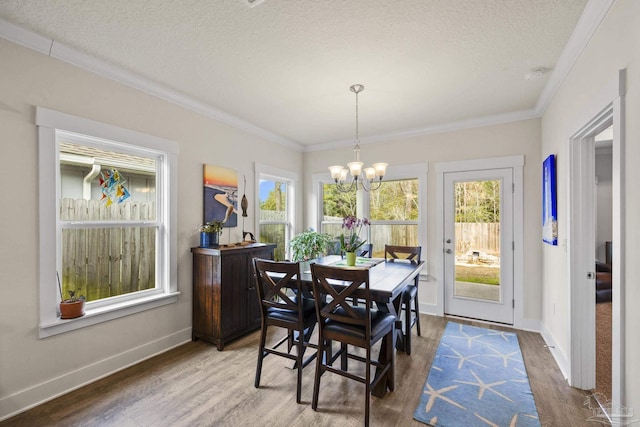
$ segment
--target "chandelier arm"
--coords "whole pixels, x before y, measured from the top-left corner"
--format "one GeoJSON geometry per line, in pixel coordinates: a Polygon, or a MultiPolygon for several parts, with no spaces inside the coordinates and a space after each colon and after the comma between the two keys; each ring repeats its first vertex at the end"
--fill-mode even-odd
{"type": "Polygon", "coordinates": [[[357,191],[357,186],[356,181],[352,181],[348,187],[347,187],[342,183],[337,180],[336,181],[336,189],[341,192],[343,193],[347,193],[351,192],[354,188],[354,184],[356,184],[356,189],[357,191]]]}
{"type": "Polygon", "coordinates": [[[382,178],[381,176],[374,187],[373,182],[372,180],[369,185],[371,191],[375,191],[379,189],[381,187],[382,183],[382,178]]]}

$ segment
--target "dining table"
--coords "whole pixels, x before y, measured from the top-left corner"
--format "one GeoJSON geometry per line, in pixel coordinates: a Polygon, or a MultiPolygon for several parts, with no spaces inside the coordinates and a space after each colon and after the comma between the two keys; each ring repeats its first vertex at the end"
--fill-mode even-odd
{"type": "MultiPolygon", "coordinates": [[[[347,266],[346,260],[339,255],[330,255],[312,260],[307,264],[301,264],[301,280],[303,288],[308,291],[312,291],[312,275],[308,265],[314,263],[346,268],[365,268],[369,270],[369,290],[370,298],[376,305],[378,309],[394,315],[396,319],[394,342],[396,350],[403,351],[405,342],[400,314],[402,292],[408,285],[413,284],[415,279],[424,266],[424,261],[392,260],[387,261],[383,258],[375,258],[357,257],[355,266],[347,266]]],[[[388,373],[386,379],[380,381],[371,393],[379,398],[385,394],[387,389],[393,390],[395,383],[395,378],[393,374],[388,373]]],[[[385,353],[386,343],[383,338],[379,358],[381,362],[385,362],[395,355],[385,353]]],[[[341,284],[337,283],[333,286],[339,288],[341,284]]],[[[358,290],[353,295],[358,297],[358,290]]]]}

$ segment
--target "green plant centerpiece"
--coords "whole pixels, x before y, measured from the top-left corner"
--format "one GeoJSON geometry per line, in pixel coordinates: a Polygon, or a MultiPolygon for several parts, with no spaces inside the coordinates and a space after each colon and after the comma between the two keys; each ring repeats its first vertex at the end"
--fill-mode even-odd
{"type": "Polygon", "coordinates": [[[292,261],[307,261],[325,255],[333,244],[334,240],[331,236],[325,233],[320,233],[310,229],[300,233],[292,238],[289,244],[289,246],[291,253],[292,261]]]}
{"type": "Polygon", "coordinates": [[[224,222],[223,220],[215,219],[204,223],[200,225],[198,229],[200,232],[200,247],[206,247],[217,246],[219,241],[219,236],[222,231],[224,222]]]}

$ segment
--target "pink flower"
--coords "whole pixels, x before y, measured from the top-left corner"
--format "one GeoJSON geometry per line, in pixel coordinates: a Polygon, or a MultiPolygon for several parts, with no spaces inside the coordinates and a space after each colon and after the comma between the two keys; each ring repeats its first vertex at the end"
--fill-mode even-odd
{"type": "Polygon", "coordinates": [[[342,227],[347,229],[349,233],[343,233],[340,237],[341,250],[345,252],[354,252],[366,242],[366,240],[360,241],[359,234],[362,227],[370,225],[368,218],[359,219],[353,215],[344,216],[342,227]]]}

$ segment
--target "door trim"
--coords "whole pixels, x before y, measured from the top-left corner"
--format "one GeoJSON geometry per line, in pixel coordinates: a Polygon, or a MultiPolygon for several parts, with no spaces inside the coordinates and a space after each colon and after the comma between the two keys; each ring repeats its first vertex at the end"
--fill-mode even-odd
{"type": "Polygon", "coordinates": [[[593,287],[584,287],[584,273],[594,266],[588,265],[571,247],[579,237],[587,222],[580,212],[585,209],[582,198],[573,187],[575,179],[587,172],[583,152],[604,123],[612,122],[614,131],[612,153],[612,240],[613,264],[612,287],[612,396],[607,396],[614,401],[623,405],[626,401],[625,391],[625,359],[624,284],[625,234],[625,161],[625,115],[626,69],[621,69],[618,74],[618,96],[603,110],[594,117],[569,139],[570,166],[569,177],[569,210],[568,233],[570,245],[567,257],[570,307],[570,352],[568,379],[570,385],[580,388],[590,388],[595,385],[595,331],[590,323],[595,317],[595,298],[593,294],[593,287]]]}
{"type": "Polygon", "coordinates": [[[438,315],[443,316],[444,312],[445,287],[444,276],[445,269],[444,262],[444,173],[453,172],[507,168],[512,168],[514,189],[513,196],[513,238],[514,242],[513,263],[513,276],[514,320],[513,327],[520,329],[539,330],[539,324],[534,318],[528,321],[524,319],[524,290],[523,286],[524,276],[524,210],[523,177],[524,155],[511,156],[436,163],[436,198],[439,208],[436,209],[436,241],[440,247],[436,253],[437,288],[438,292],[435,309],[438,315]]]}

